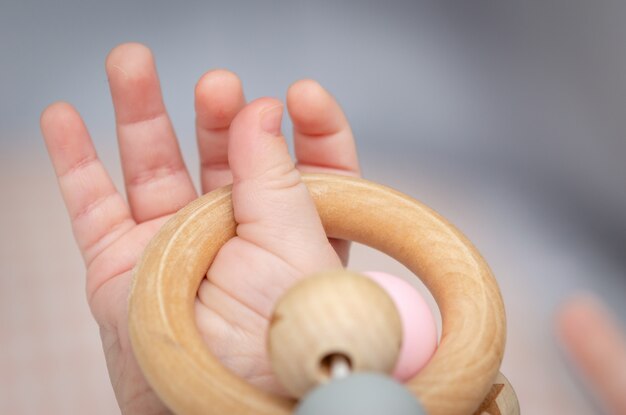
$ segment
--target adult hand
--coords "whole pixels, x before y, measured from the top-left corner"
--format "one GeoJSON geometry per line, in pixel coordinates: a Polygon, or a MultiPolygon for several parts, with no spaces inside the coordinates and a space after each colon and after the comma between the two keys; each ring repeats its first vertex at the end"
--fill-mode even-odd
{"type": "MultiPolygon", "coordinates": [[[[231,370],[261,388],[274,392],[280,391],[270,368],[265,348],[265,332],[272,306],[279,295],[298,278],[323,269],[341,266],[346,261],[349,247],[346,241],[328,241],[309,193],[300,178],[300,172],[331,172],[350,175],[359,175],[356,151],[349,124],[335,99],[314,81],[306,80],[293,84],[287,92],[287,107],[294,125],[294,144],[297,163],[292,160],[280,129],[283,106],[279,100],[264,98],[246,104],[240,80],[230,71],[217,70],[206,73],[198,82],[195,92],[196,124],[203,193],[233,182],[233,205],[238,234],[220,250],[199,289],[195,308],[197,325],[210,350],[231,370]]],[[[74,108],[65,103],[54,103],[41,116],[41,128],[71,220],[74,234],[87,268],[87,294],[89,305],[99,326],[110,377],[122,412],[148,414],[168,412],[166,408],[144,379],[130,346],[127,322],[127,304],[132,270],[148,242],[169,217],[198,196],[182,158],[171,122],[166,112],[152,55],[149,49],[139,44],[125,44],[115,48],[107,58],[106,65],[116,118],[118,140],[128,202],[117,190],[96,153],[84,123],[74,108]]]]}
{"type": "Polygon", "coordinates": [[[600,406],[609,414],[626,414],[626,335],[605,306],[597,299],[589,295],[582,295],[570,299],[562,306],[557,319],[557,328],[560,340],[568,356],[597,400],[600,406]]]}

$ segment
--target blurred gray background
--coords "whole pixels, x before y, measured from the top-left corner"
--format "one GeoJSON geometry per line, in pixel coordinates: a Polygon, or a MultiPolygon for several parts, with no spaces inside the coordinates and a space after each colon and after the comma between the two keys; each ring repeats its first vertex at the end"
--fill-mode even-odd
{"type": "MultiPolygon", "coordinates": [[[[193,124],[193,86],[207,69],[222,67],[235,71],[242,79],[248,100],[266,95],[283,98],[289,84],[303,77],[315,78],[339,99],[353,125],[366,178],[390,185],[421,200],[442,213],[474,241],[492,267],[502,287],[509,318],[509,338],[503,369],[517,390],[524,414],[585,414],[597,412],[563,359],[553,334],[553,313],[562,300],[581,289],[596,292],[614,309],[623,324],[626,320],[626,85],[626,2],[616,0],[470,1],[453,0],[407,1],[187,1],[0,0],[0,329],[0,414],[110,414],[117,410],[106,372],[96,325],[91,320],[83,292],[83,270],[39,132],[38,118],[42,108],[58,99],[73,103],[84,117],[101,156],[118,184],[122,183],[115,140],[114,120],[104,67],[105,54],[117,44],[129,41],[145,42],[155,54],[165,98],[190,169],[198,171],[193,124]]],[[[358,269],[379,269],[410,276],[397,262],[357,245],[351,266],[358,269]]]]}

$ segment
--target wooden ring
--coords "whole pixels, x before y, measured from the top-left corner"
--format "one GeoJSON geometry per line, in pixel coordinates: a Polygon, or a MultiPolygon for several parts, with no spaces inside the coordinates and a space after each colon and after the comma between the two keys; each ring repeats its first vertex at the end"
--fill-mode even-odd
{"type": "MultiPolygon", "coordinates": [[[[439,306],[443,324],[440,344],[429,364],[406,385],[419,399],[429,414],[469,414],[478,407],[489,391],[498,372],[504,349],[506,327],[504,309],[498,286],[487,264],[470,242],[448,222],[431,209],[409,197],[389,188],[360,179],[320,174],[302,176],[315,202],[328,236],[366,244],[391,256],[406,266],[425,283],[439,306]]],[[[236,226],[233,216],[230,187],[224,187],[205,195],[187,206],[170,219],[149,244],[135,270],[130,299],[129,330],[135,355],[148,381],[169,408],[179,414],[231,414],[286,415],[291,413],[294,401],[277,397],[256,389],[230,372],[213,356],[205,345],[195,323],[194,304],[198,288],[216,254],[225,242],[235,236],[236,226]]]]}

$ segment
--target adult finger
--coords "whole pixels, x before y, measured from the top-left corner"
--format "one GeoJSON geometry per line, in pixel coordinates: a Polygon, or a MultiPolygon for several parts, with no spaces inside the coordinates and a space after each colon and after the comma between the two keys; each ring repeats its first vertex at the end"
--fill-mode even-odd
{"type": "Polygon", "coordinates": [[[172,125],[168,116],[162,99],[159,81],[151,51],[141,44],[129,43],[114,48],[106,59],[106,67],[116,118],[118,138],[127,194],[132,214],[137,221],[141,222],[172,213],[194,199],[197,195],[182,158],[172,125]]]}
{"type": "Polygon", "coordinates": [[[621,414],[626,412],[626,354],[626,335],[618,326],[614,318],[598,300],[588,295],[583,295],[570,300],[563,306],[558,315],[557,322],[557,328],[560,339],[568,355],[574,364],[580,371],[602,406],[610,413],[621,414]]]}
{"type": "Polygon", "coordinates": [[[226,70],[214,70],[206,73],[197,83],[195,91],[196,130],[201,169],[201,178],[202,192],[205,193],[232,182],[232,175],[228,162],[228,140],[229,130],[232,120],[245,104],[245,100],[241,82],[235,74],[226,70]]]}
{"type": "Polygon", "coordinates": [[[96,152],[84,123],[75,109],[68,104],[60,102],[51,105],[41,114],[41,128],[48,151],[57,176],[61,192],[71,219],[74,235],[85,261],[89,265],[93,259],[107,247],[135,225],[124,199],[116,189],[104,167],[98,158],[96,152]]]}
{"type": "MultiPolygon", "coordinates": [[[[302,80],[293,84],[289,89],[287,95],[287,104],[294,128],[294,147],[299,171],[307,173],[332,173],[353,176],[360,176],[360,171],[354,138],[349,124],[341,108],[331,94],[313,80],[302,80]]],[[[345,266],[348,260],[350,245],[348,241],[329,239],[345,266]]]]}
{"type": "Polygon", "coordinates": [[[354,138],[349,124],[342,110],[334,98],[314,80],[302,80],[293,84],[289,89],[287,95],[287,107],[294,125],[294,147],[299,170],[308,173],[322,173],[327,172],[354,176],[358,176],[360,172],[354,138]]]}

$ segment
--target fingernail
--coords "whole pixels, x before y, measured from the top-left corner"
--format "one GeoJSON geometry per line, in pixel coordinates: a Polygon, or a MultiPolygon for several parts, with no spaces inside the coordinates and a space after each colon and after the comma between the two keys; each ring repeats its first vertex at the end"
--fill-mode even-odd
{"type": "Polygon", "coordinates": [[[262,111],[261,118],[261,128],[266,132],[275,136],[279,136],[281,129],[281,125],[283,109],[283,105],[278,105],[262,111]]]}

